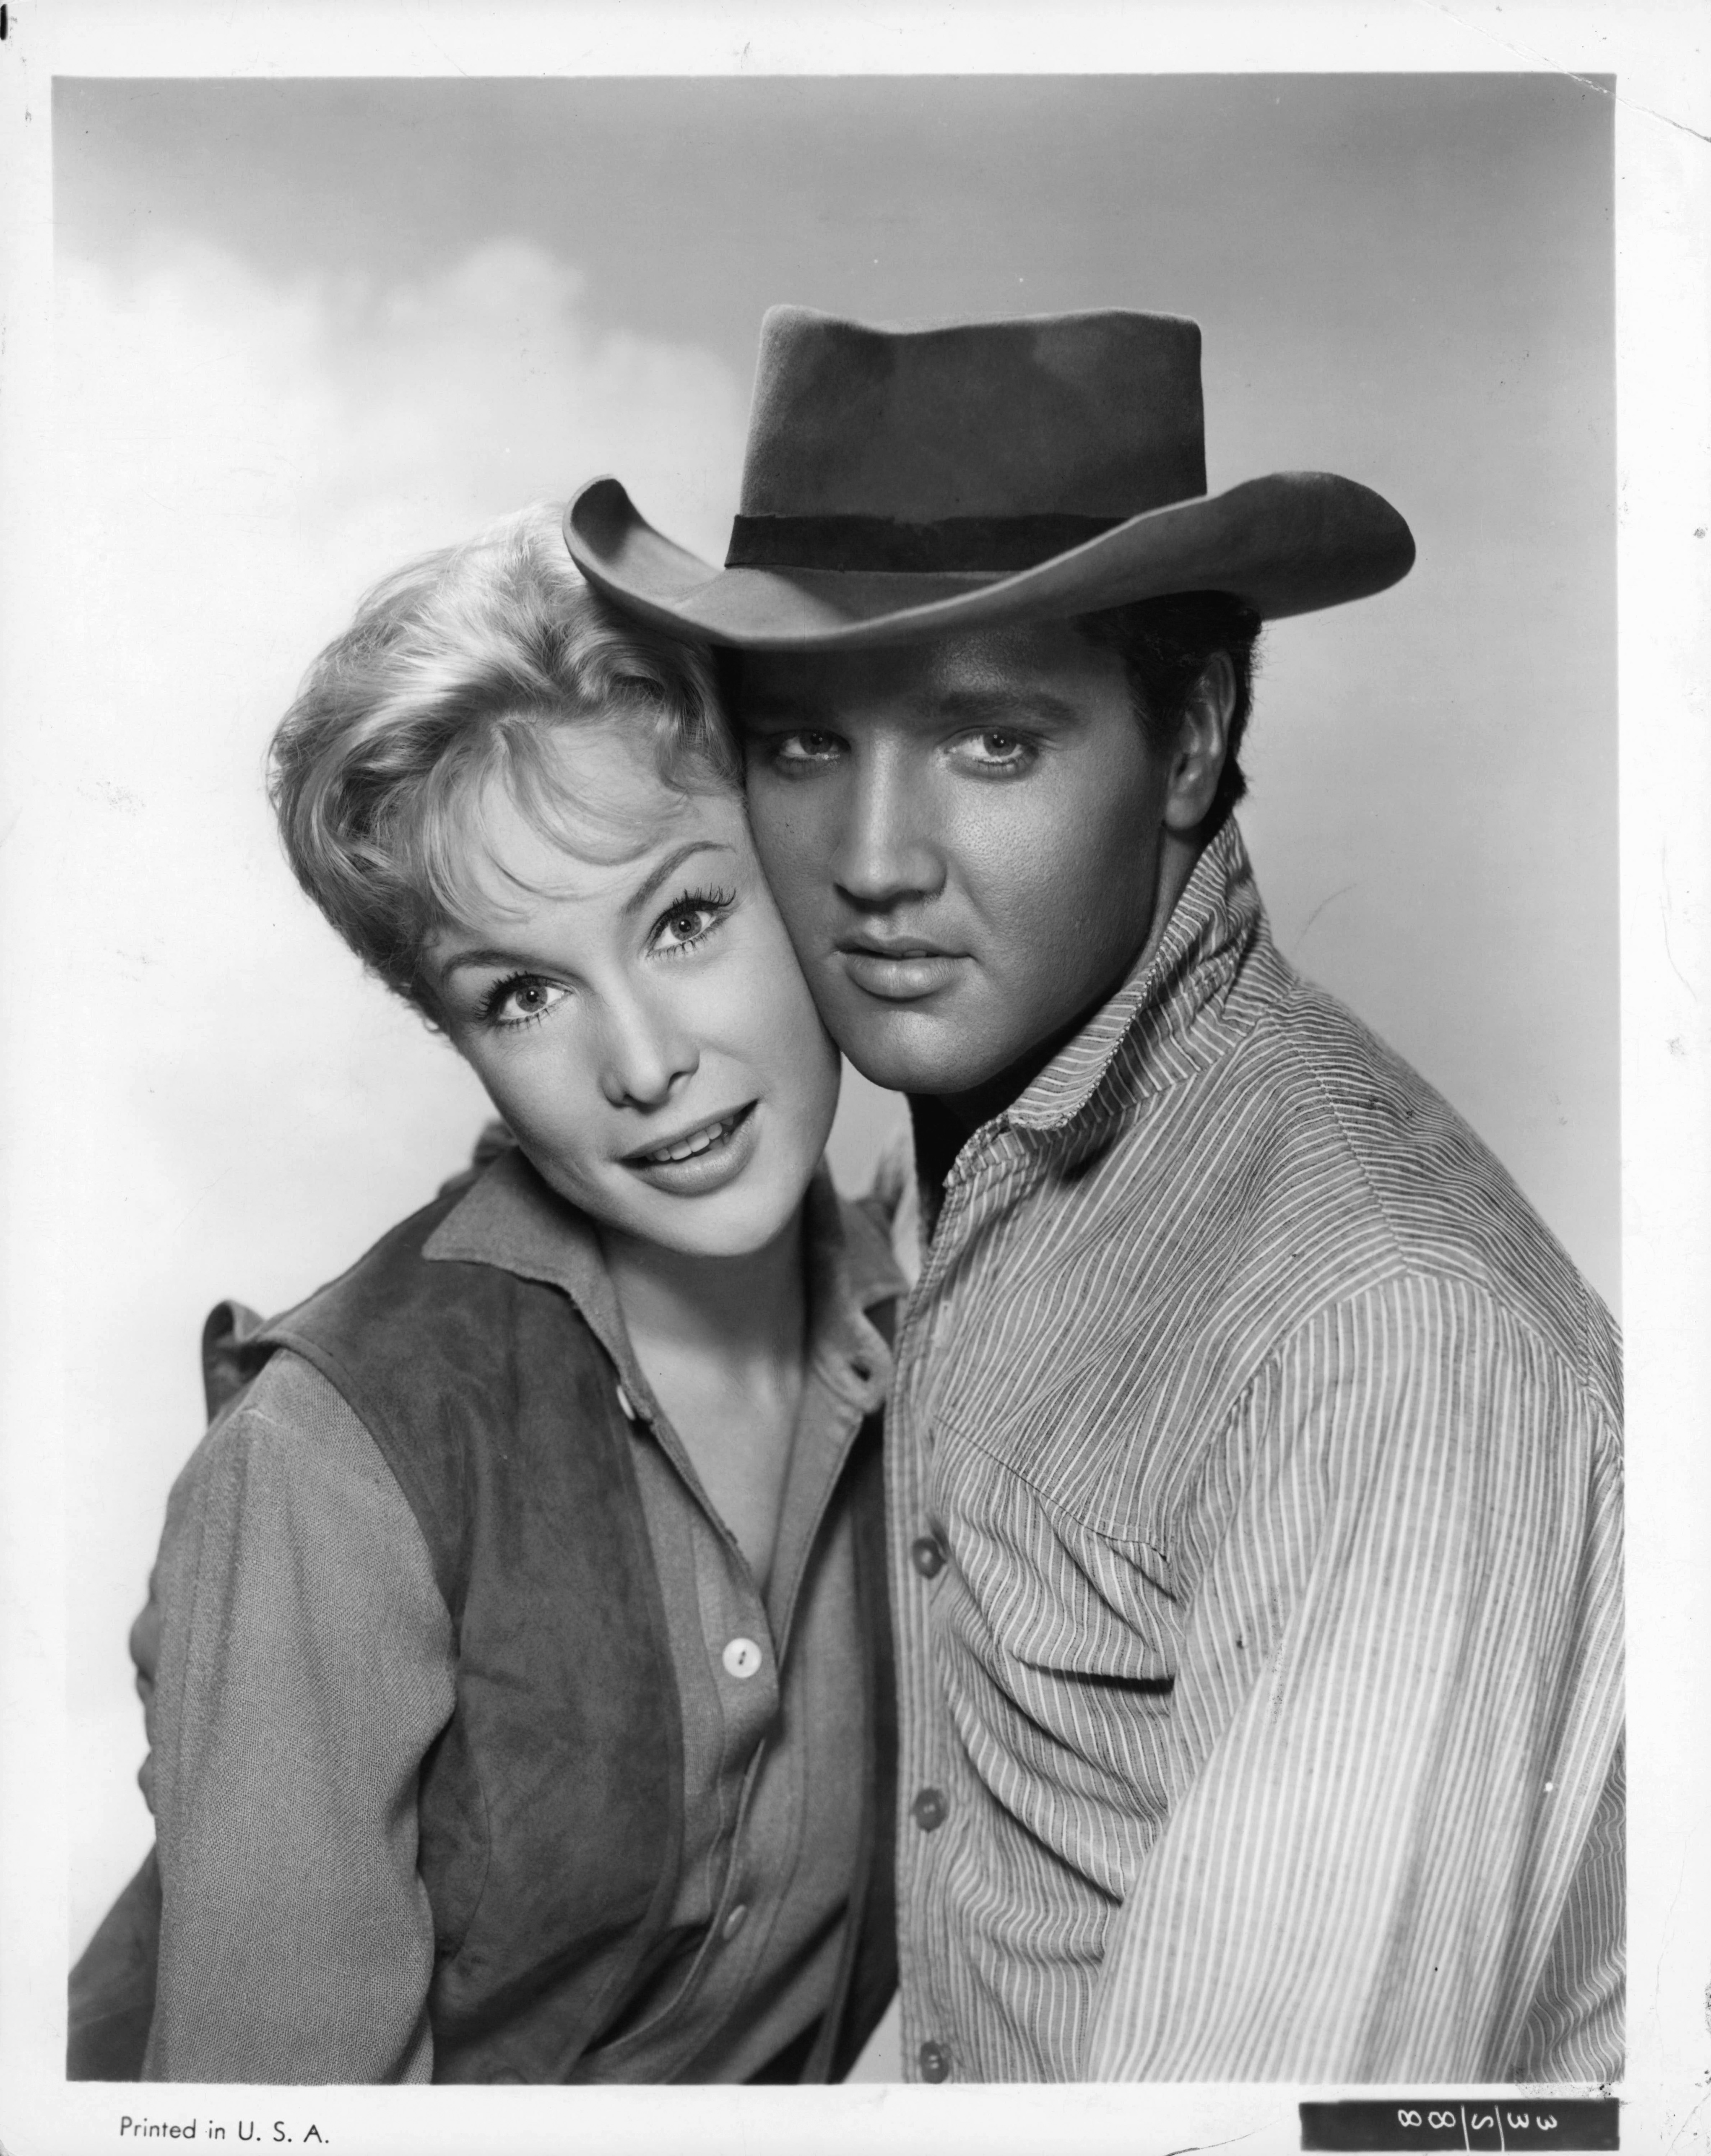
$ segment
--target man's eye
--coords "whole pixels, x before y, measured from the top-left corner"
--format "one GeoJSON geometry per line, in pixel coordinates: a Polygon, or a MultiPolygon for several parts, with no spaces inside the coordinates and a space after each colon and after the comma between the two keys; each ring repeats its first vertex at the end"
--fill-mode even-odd
{"type": "Polygon", "coordinates": [[[1027,768],[1035,758],[1034,745],[1016,734],[1001,729],[987,729],[968,737],[959,745],[962,753],[978,767],[990,771],[1012,771],[1027,768]]]}
{"type": "Polygon", "coordinates": [[[802,765],[827,763],[835,759],[843,746],[838,737],[817,730],[801,729],[771,737],[766,746],[775,763],[802,765]]]}

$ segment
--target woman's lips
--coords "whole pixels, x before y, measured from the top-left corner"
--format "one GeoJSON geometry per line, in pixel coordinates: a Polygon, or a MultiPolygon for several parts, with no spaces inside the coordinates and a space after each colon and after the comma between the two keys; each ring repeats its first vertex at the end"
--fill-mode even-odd
{"type": "Polygon", "coordinates": [[[740,1175],[752,1159],[759,1141],[753,1101],[737,1110],[693,1127],[658,1147],[626,1156],[622,1164],[659,1191],[679,1196],[698,1196],[721,1188],[740,1175]]]}
{"type": "Polygon", "coordinates": [[[863,990],[880,999],[904,1002],[920,999],[948,985],[965,960],[962,956],[933,947],[900,946],[892,952],[853,942],[838,947],[847,974],[863,990]]]}

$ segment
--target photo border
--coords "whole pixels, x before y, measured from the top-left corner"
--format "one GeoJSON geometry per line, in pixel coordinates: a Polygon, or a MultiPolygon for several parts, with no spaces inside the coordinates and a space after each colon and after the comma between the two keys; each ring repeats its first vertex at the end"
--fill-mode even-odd
{"type": "MultiPolygon", "coordinates": [[[[1711,729],[1706,726],[1711,380],[1705,302],[1711,224],[1711,95],[1703,68],[1703,10],[1673,5],[1213,5],[804,7],[511,4],[477,20],[447,0],[340,6],[316,0],[134,8],[62,1],[12,8],[0,55],[0,273],[6,296],[0,372],[0,918],[9,1012],[24,1008],[27,958],[8,932],[53,870],[53,841],[21,809],[53,747],[46,719],[57,666],[49,546],[52,75],[556,74],[1536,71],[1616,76],[1624,1281],[1630,1398],[1630,2041],[1623,2138],[1634,2149],[1711,2145],[1711,2046],[1703,2000],[1711,1965],[1711,1846],[1703,1820],[1711,1676],[1711,1445],[1705,1442],[1711,1373],[1711,729]]],[[[0,1784],[0,2140],[12,2152],[119,2148],[118,2117],[252,2118],[270,2146],[277,2118],[300,2148],[308,2123],[341,2153],[468,2147],[741,2149],[912,2148],[1133,2152],[1229,2143],[1253,2150],[1299,2147],[1295,2101],[1357,2092],[1242,2086],[772,2089],[141,2091],[64,2082],[64,1644],[47,1613],[64,1607],[60,1471],[50,1435],[64,1417],[64,1250],[28,1024],[13,1021],[0,1044],[0,1172],[8,1219],[0,1296],[0,1727],[8,1731],[0,1784]]]]}

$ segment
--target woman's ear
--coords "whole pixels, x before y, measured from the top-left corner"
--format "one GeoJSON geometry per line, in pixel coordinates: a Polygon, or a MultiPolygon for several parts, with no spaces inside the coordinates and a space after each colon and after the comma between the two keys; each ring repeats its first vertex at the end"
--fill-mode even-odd
{"type": "Polygon", "coordinates": [[[1234,668],[1227,652],[1214,652],[1186,696],[1172,761],[1164,818],[1166,829],[1179,836],[1187,837],[1203,822],[1212,808],[1223,767],[1237,691],[1234,668]]]}

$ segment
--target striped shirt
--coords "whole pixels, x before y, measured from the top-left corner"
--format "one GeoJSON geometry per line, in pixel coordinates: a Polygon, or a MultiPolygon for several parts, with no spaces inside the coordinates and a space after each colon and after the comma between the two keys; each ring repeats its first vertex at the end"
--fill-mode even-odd
{"type": "Polygon", "coordinates": [[[901,1332],[892,1399],[890,1513],[902,1690],[899,1871],[904,2065],[915,2078],[1580,2081],[1617,2072],[1622,2031],[1619,1347],[1611,1318],[1492,1157],[1427,1085],[1276,952],[1233,824],[1202,854],[1154,958],[954,1161],[901,1332]]]}

